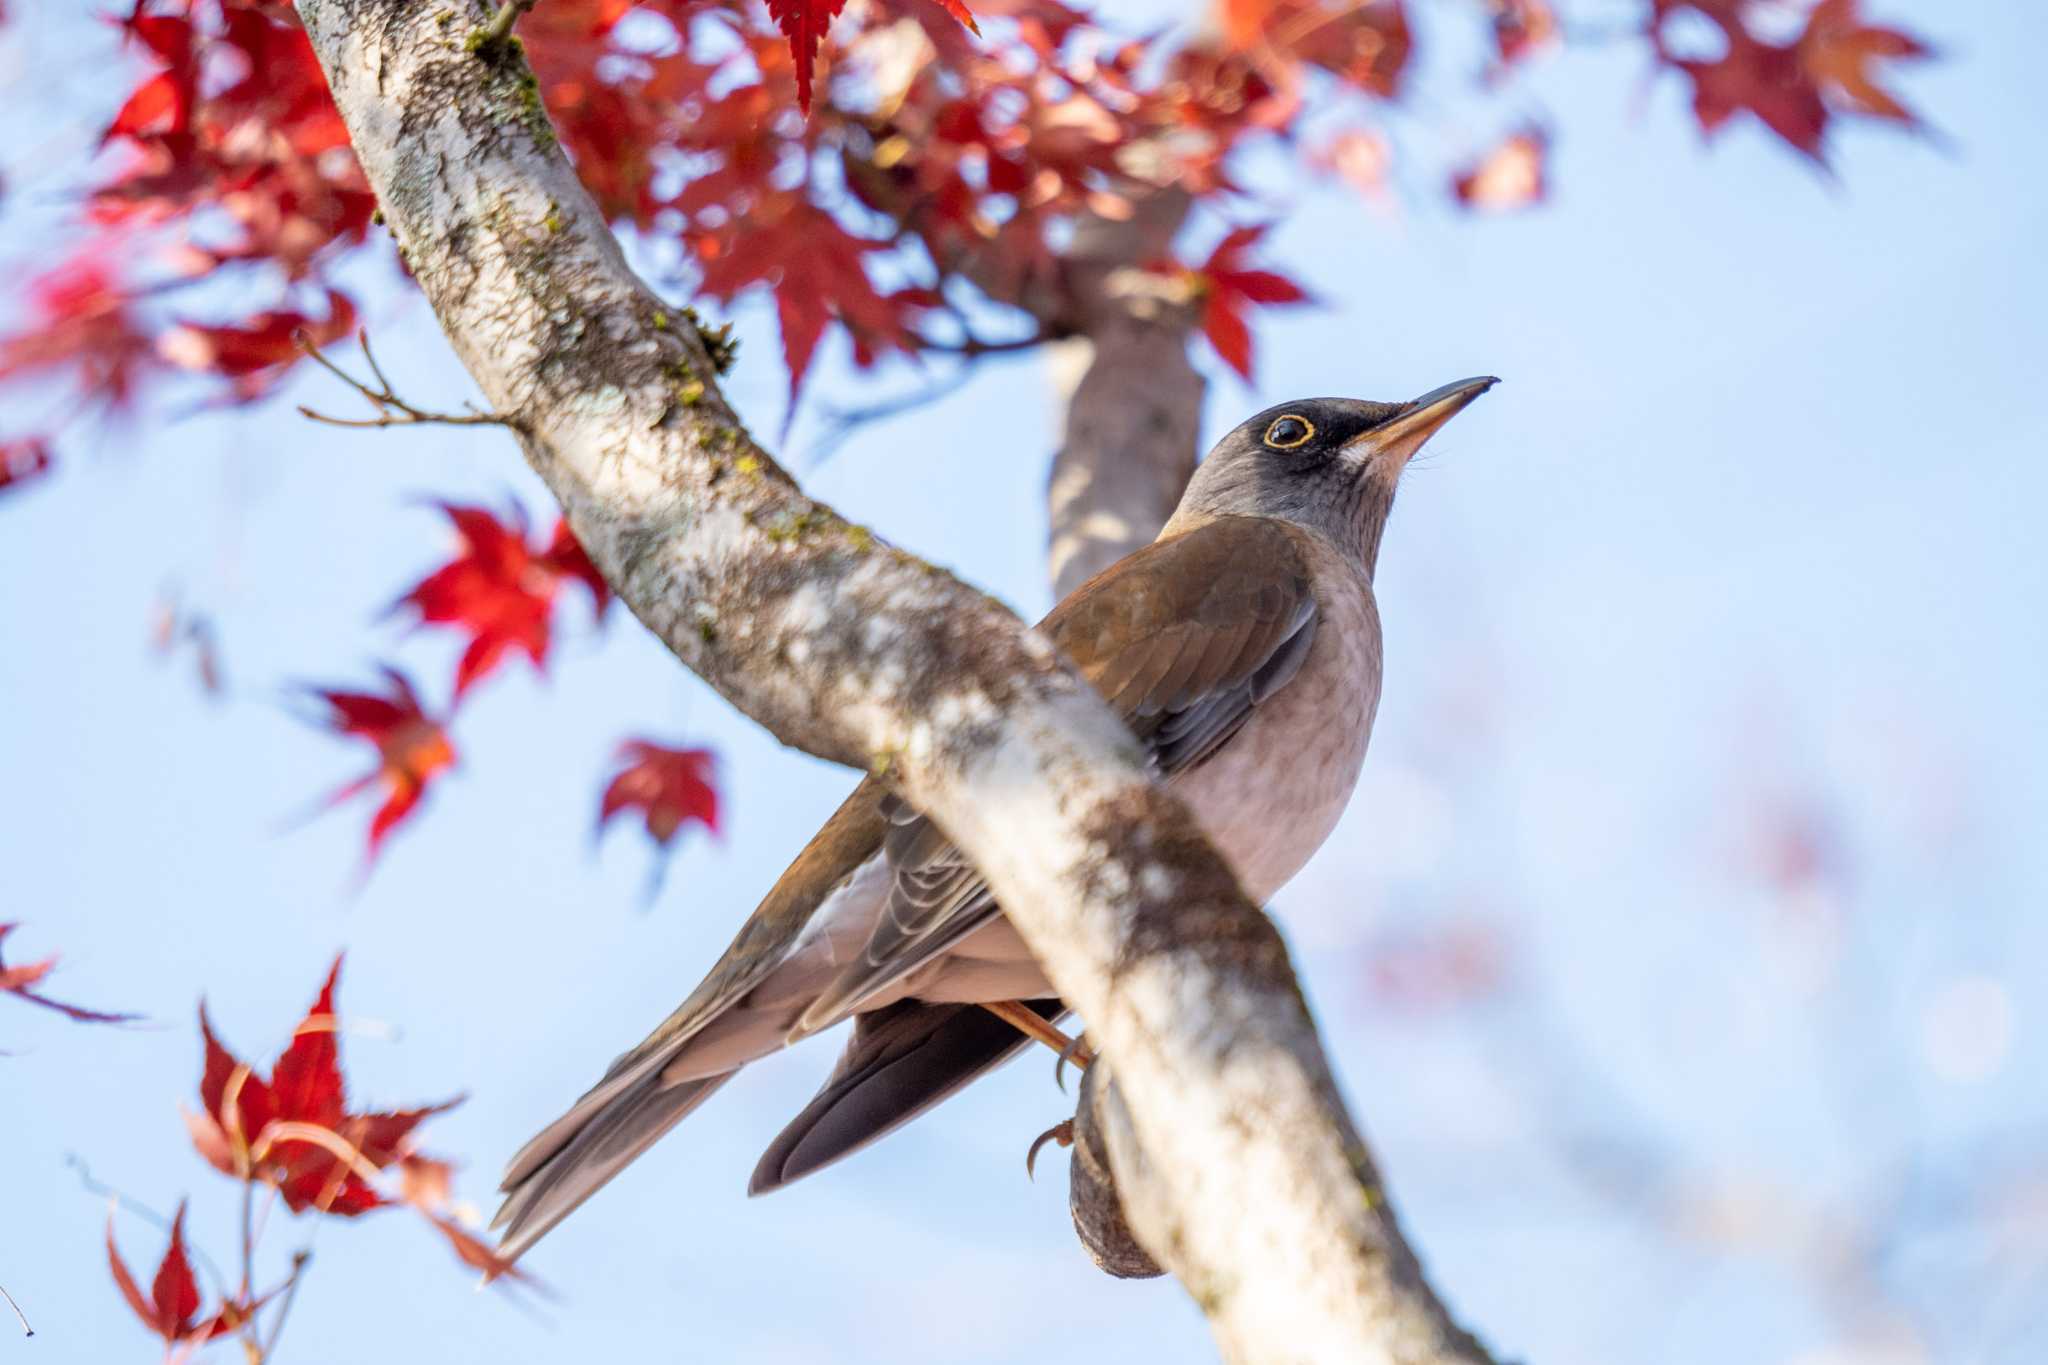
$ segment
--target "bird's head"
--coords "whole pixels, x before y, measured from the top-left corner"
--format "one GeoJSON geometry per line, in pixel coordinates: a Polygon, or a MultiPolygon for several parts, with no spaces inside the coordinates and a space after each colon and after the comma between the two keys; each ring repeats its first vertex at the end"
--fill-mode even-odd
{"type": "Polygon", "coordinates": [[[1498,381],[1493,377],[1477,377],[1446,385],[1409,402],[1380,402],[1342,398],[1309,398],[1276,405],[1254,416],[1220,439],[1197,469],[1166,532],[1185,529],[1217,516],[1244,515],[1275,517],[1320,533],[1339,547],[1357,554],[1369,572],[1376,557],[1380,536],[1403,468],[1439,428],[1498,381]]]}

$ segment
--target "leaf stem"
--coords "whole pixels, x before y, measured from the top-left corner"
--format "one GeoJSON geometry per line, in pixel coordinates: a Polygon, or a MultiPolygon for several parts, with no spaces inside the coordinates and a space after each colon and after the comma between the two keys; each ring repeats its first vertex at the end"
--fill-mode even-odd
{"type": "Polygon", "coordinates": [[[23,1328],[26,1337],[33,1337],[36,1333],[23,1312],[3,1285],[0,1285],[0,1299],[4,1299],[23,1328]]]}
{"type": "Polygon", "coordinates": [[[295,1299],[304,1268],[310,1263],[312,1256],[311,1249],[300,1249],[293,1255],[291,1272],[283,1288],[283,1296],[273,1320],[268,1340],[261,1345],[258,1360],[264,1365],[271,1360],[295,1299]]]}

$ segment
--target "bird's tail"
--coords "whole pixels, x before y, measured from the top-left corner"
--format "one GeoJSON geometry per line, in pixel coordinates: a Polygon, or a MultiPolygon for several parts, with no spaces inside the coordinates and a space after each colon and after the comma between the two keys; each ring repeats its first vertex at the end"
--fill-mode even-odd
{"type": "Polygon", "coordinates": [[[668,1081],[659,1067],[612,1077],[589,1092],[574,1107],[540,1133],[513,1158],[501,1186],[507,1197],[491,1226],[502,1230],[499,1253],[509,1263],[520,1255],[704,1101],[739,1069],[685,1080],[668,1081]]]}

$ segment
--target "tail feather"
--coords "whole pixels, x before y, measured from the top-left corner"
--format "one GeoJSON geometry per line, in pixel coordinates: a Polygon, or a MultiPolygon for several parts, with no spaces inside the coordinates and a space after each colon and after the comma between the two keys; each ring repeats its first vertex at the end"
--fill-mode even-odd
{"type": "Polygon", "coordinates": [[[659,1071],[630,1081],[603,1083],[566,1115],[541,1133],[515,1158],[504,1182],[507,1198],[492,1224],[503,1231],[498,1253],[513,1261],[668,1131],[736,1072],[731,1071],[707,1077],[665,1084],[659,1071]]]}
{"type": "MultiPolygon", "coordinates": [[[[775,1190],[857,1151],[933,1107],[988,1070],[1009,1059],[1030,1041],[1007,1023],[977,1006],[903,1001],[856,1017],[853,1038],[819,1094],[770,1144],[753,1173],[748,1193],[758,1195],[775,1190]]],[[[1060,1000],[1028,1001],[1031,1009],[1051,1021],[1066,1013],[1060,1000]]]]}

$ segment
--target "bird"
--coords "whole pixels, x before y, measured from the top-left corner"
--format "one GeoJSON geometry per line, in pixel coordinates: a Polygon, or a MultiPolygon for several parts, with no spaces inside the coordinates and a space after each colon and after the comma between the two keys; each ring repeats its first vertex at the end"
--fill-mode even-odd
{"type": "MultiPolygon", "coordinates": [[[[1039,626],[1139,739],[1154,775],[1187,804],[1252,901],[1264,905],[1325,841],[1348,802],[1361,770],[1380,694],[1383,639],[1372,583],[1382,535],[1404,466],[1444,424],[1499,381],[1488,375],[1447,384],[1406,403],[1311,397],[1268,408],[1229,431],[1201,461],[1159,537],[1078,586],[1039,626]]],[[[503,1178],[497,1255],[509,1265],[749,1063],[852,1017],[850,1040],[818,1094],[767,1147],[748,1191],[765,1194],[851,1154],[937,1104],[1037,1039],[1074,1046],[1057,1027],[1067,1010],[973,865],[934,824],[873,775],[864,778],[778,879],[703,981],[645,1040],[617,1058],[594,1086],[514,1155],[503,1178]]]]}

